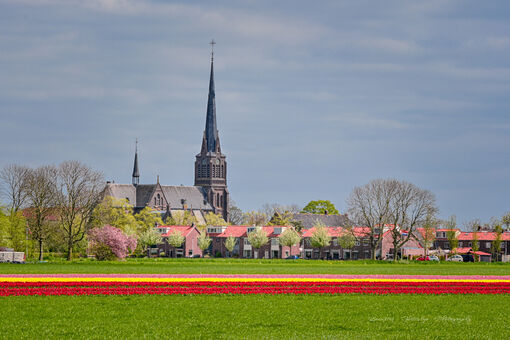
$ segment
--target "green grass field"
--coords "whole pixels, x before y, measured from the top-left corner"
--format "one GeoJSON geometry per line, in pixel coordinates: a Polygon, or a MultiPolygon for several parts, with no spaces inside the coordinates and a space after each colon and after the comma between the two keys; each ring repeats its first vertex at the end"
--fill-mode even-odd
{"type": "MultiPolygon", "coordinates": [[[[321,338],[333,339],[442,338],[467,339],[510,339],[510,326],[507,321],[510,299],[510,295],[276,295],[226,295],[150,296],[40,296],[0,297],[0,339],[32,338],[81,338],[85,339],[104,338],[118,339],[131,338],[224,338],[275,339],[321,338]]],[[[498,263],[397,263],[362,261],[316,261],[197,259],[161,259],[141,260],[131,259],[123,262],[106,262],[84,261],[23,264],[0,264],[0,274],[26,273],[199,273],[232,274],[249,273],[272,274],[431,274],[450,275],[457,274],[510,275],[510,265],[498,263]]]]}
{"type": "Polygon", "coordinates": [[[417,275],[429,274],[442,275],[510,275],[510,263],[480,263],[422,262],[398,263],[375,261],[331,261],[309,260],[256,260],[234,259],[130,259],[126,261],[108,262],[100,262],[88,260],[68,262],[64,261],[44,263],[12,264],[0,264],[0,274],[59,273],[125,273],[152,274],[156,273],[191,274],[394,274],[417,275]]]}
{"type": "Polygon", "coordinates": [[[439,338],[470,339],[506,339],[510,337],[510,327],[507,321],[510,296],[480,296],[443,295],[439,296],[405,295],[381,296],[359,295],[300,296],[282,295],[244,296],[234,295],[212,296],[195,295],[191,296],[90,296],[16,297],[0,298],[2,314],[0,321],[0,337],[7,339],[28,338],[37,339],[60,338],[114,339],[135,338],[205,338],[296,339],[300,338],[359,339],[377,339],[400,338],[406,339],[439,338]]]}

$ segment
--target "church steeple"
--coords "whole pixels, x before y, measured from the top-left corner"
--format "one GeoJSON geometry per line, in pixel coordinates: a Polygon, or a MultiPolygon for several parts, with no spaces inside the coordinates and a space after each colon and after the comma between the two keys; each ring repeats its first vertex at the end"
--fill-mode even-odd
{"type": "MultiPolygon", "coordinates": [[[[206,152],[219,152],[219,139],[216,120],[215,92],[214,79],[214,49],[212,49],[211,56],[211,66],[209,87],[207,108],[206,125],[204,133],[204,139],[203,143],[205,147],[206,152]]],[[[215,41],[213,39],[210,44],[214,48],[215,41]]]]}
{"type": "Polygon", "coordinates": [[[139,176],[140,178],[138,163],[137,142],[138,143],[136,139],[135,146],[135,152],[134,165],[132,177],[132,184],[136,186],[137,185],[139,184],[139,176]]]}
{"type": "Polygon", "coordinates": [[[227,187],[227,166],[226,157],[221,151],[216,120],[215,93],[214,74],[214,39],[210,43],[212,47],[211,56],[211,66],[205,131],[203,135],[201,152],[196,156],[195,167],[195,186],[200,186],[205,190],[206,198],[217,214],[221,214],[226,221],[228,221],[228,209],[229,193],[227,187]]]}

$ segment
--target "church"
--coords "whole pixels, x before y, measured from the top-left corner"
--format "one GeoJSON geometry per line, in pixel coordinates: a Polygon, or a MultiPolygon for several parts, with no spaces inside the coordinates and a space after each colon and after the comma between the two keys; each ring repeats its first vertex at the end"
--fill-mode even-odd
{"type": "MultiPolygon", "coordinates": [[[[161,213],[162,215],[176,217],[188,211],[197,218],[198,224],[205,224],[205,215],[210,212],[221,215],[227,222],[229,217],[228,211],[229,195],[227,187],[227,166],[226,157],[221,151],[219,135],[217,127],[216,115],[214,75],[214,51],[212,51],[210,77],[205,128],[200,153],[196,155],[194,170],[194,186],[180,186],[160,185],[158,176],[157,184],[139,184],[140,173],[138,163],[138,152],[135,148],[134,166],[132,176],[132,184],[120,184],[107,182],[104,194],[119,199],[126,199],[134,208],[135,213],[146,207],[149,207],[161,213]]],[[[210,44],[214,46],[214,40],[210,44]]]]}

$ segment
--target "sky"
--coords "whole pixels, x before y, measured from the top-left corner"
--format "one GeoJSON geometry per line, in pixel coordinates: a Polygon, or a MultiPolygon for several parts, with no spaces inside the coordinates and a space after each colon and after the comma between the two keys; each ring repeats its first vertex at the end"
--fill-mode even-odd
{"type": "Polygon", "coordinates": [[[347,210],[346,200],[353,189],[377,178],[395,178],[412,183],[435,194],[442,219],[454,214],[461,224],[475,218],[485,221],[510,211],[510,7],[509,1],[293,1],[188,1],[178,2],[149,0],[0,0],[0,167],[12,163],[38,166],[76,159],[104,173],[105,179],[130,184],[136,137],[139,141],[140,183],[155,183],[158,174],[163,185],[193,185],[195,155],[199,153],[205,122],[210,62],[210,39],[215,39],[215,76],[217,119],[222,150],[227,156],[229,190],[235,203],[243,210],[256,210],[266,203],[306,205],[310,200],[324,199],[332,201],[341,213],[347,210]]]}

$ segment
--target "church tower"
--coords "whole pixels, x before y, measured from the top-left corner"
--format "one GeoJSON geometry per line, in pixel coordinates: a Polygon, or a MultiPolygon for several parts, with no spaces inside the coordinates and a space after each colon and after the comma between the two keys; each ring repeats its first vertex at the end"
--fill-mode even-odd
{"type": "MultiPolygon", "coordinates": [[[[195,186],[200,186],[204,188],[206,192],[208,201],[214,209],[214,213],[222,215],[225,220],[228,221],[228,207],[229,195],[227,187],[227,169],[226,156],[221,153],[220,143],[216,120],[215,93],[213,64],[214,58],[214,50],[212,50],[211,57],[211,65],[209,89],[205,130],[203,135],[201,151],[196,157],[195,166],[195,186]]],[[[213,49],[215,44],[214,40],[210,42],[213,49]]]]}

